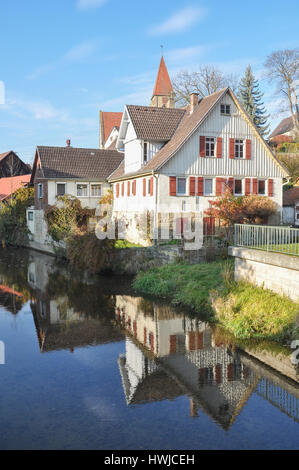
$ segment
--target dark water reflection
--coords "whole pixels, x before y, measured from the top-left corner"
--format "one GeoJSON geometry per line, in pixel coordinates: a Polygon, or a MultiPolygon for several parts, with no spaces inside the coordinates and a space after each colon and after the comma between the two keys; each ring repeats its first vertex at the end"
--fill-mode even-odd
{"type": "Polygon", "coordinates": [[[188,314],[177,312],[168,306],[155,304],[132,294],[130,279],[111,277],[90,278],[68,271],[65,266],[56,264],[52,258],[34,252],[0,251],[0,339],[6,346],[6,364],[0,367],[0,449],[279,449],[299,449],[299,388],[297,384],[274,372],[226,343],[224,339],[205,322],[188,314]]]}

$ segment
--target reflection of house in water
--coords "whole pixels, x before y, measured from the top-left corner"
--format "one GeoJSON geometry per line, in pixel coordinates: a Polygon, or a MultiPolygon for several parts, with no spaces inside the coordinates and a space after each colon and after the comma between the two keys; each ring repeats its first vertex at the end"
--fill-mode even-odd
{"type": "MultiPolygon", "coordinates": [[[[85,300],[86,309],[78,311],[74,307],[67,293],[55,293],[48,294],[47,289],[49,275],[53,272],[54,262],[50,257],[37,253],[32,256],[28,268],[28,281],[35,293],[35,301],[31,303],[31,307],[33,314],[40,348],[41,352],[45,352],[64,349],[68,349],[72,351],[76,348],[91,345],[97,345],[124,340],[123,336],[118,329],[112,326],[111,320],[105,316],[93,317],[88,311],[88,299],[85,300]]],[[[79,298],[82,293],[79,289],[75,296],[79,298]]],[[[103,305],[99,303],[99,311],[103,305]]]]}
{"type": "Polygon", "coordinates": [[[23,294],[19,292],[13,287],[6,285],[6,281],[0,278],[0,306],[5,309],[11,313],[15,315],[21,310],[24,304],[23,294]]]}
{"type": "MultiPolygon", "coordinates": [[[[128,405],[175,398],[181,395],[188,395],[190,399],[191,416],[195,417],[201,409],[226,430],[230,427],[252,393],[257,390],[264,379],[262,372],[251,359],[245,358],[238,352],[232,350],[222,344],[218,344],[208,324],[174,312],[166,307],[154,306],[138,298],[118,296],[116,302],[116,320],[127,331],[126,354],[118,359],[125,394],[128,405]]],[[[293,401],[294,414],[286,412],[299,422],[298,407],[299,390],[292,388],[296,395],[289,395],[293,401]]],[[[259,395],[267,399],[266,395],[260,391],[259,395]]]]}

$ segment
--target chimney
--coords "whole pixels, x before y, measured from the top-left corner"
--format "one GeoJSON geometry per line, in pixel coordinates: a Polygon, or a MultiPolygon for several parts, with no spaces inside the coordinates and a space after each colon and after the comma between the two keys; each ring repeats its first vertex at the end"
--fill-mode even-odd
{"type": "Polygon", "coordinates": [[[198,105],[199,101],[199,94],[197,93],[191,93],[190,96],[190,114],[192,114],[195,108],[198,105]]]}
{"type": "Polygon", "coordinates": [[[67,147],[70,147],[71,145],[71,141],[69,138],[67,141],[67,147]]]}

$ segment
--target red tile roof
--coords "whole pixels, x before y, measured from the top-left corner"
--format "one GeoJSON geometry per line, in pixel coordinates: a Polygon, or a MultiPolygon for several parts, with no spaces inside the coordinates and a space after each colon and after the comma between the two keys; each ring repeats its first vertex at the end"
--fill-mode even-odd
{"type": "Polygon", "coordinates": [[[281,134],[283,135],[278,135],[274,137],[270,138],[271,143],[281,144],[287,142],[293,142],[293,139],[289,136],[285,135],[281,134]]]}
{"type": "Polygon", "coordinates": [[[160,96],[165,96],[169,95],[169,93],[173,92],[173,88],[170,80],[166,65],[163,57],[162,56],[161,60],[157,77],[153,94],[153,96],[159,95],[160,96]]]}
{"type": "Polygon", "coordinates": [[[120,127],[121,122],[122,118],[122,112],[103,112],[102,115],[102,119],[104,138],[104,143],[105,143],[114,127],[120,127]]]}
{"type": "Polygon", "coordinates": [[[4,159],[6,157],[11,153],[12,153],[12,151],[8,151],[10,152],[7,152],[0,154],[0,161],[4,159]]]}
{"type": "Polygon", "coordinates": [[[29,183],[31,178],[31,177],[30,173],[29,175],[24,175],[6,178],[1,178],[0,181],[0,201],[3,201],[17,190],[22,187],[29,183]]]}
{"type": "Polygon", "coordinates": [[[294,206],[295,203],[299,201],[299,186],[296,186],[288,190],[283,193],[283,206],[294,206]]]}
{"type": "Polygon", "coordinates": [[[294,126],[292,117],[290,115],[290,117],[283,119],[271,134],[268,139],[272,139],[277,136],[283,134],[292,130],[294,126]]]}

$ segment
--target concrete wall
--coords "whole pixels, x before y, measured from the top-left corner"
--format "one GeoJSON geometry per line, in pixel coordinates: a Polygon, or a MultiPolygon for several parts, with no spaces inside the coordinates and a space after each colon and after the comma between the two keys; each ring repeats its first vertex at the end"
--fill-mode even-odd
{"type": "Polygon", "coordinates": [[[295,301],[299,300],[299,257],[277,253],[273,253],[260,250],[236,247],[229,247],[229,254],[235,257],[235,281],[245,280],[259,286],[262,286],[275,292],[282,295],[284,294],[295,301]]]}

